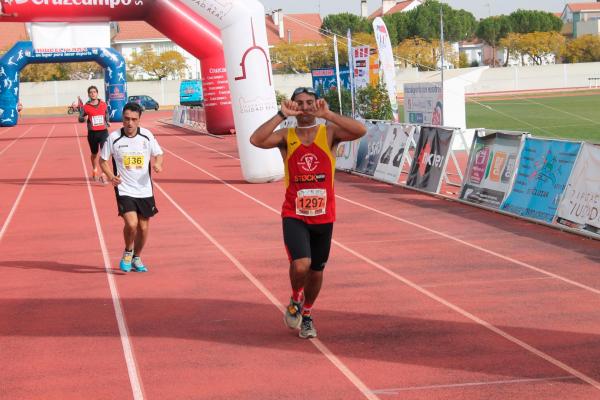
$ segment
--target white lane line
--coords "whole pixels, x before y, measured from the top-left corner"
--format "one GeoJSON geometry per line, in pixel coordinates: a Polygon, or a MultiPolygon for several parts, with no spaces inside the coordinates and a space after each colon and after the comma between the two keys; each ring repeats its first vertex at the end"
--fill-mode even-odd
{"type": "Polygon", "coordinates": [[[41,146],[39,151],[20,191],[0,231],[0,243],[19,205],[23,195],[26,189],[39,160],[46,145],[50,136],[55,129],[55,125],[53,125],[41,146]]]}
{"type": "Polygon", "coordinates": [[[408,220],[396,216],[380,210],[338,195],[336,197],[349,203],[376,213],[434,234],[456,242],[509,262],[551,277],[593,293],[600,294],[600,290],[572,280],[551,272],[524,262],[515,259],[466,241],[408,220]]]}
{"type": "MultiPolygon", "coordinates": [[[[129,335],[125,316],[119,295],[118,289],[112,271],[109,254],[104,237],[99,216],[97,210],[91,187],[87,168],[78,133],[77,126],[75,126],[76,140],[78,144],[80,156],[85,177],[86,177],[87,188],[97,233],[104,263],[107,278],[109,286],[121,341],[134,400],[144,400],[144,393],[142,381],[138,371],[133,349],[129,335]]],[[[117,365],[114,370],[118,371],[117,365]]]]}
{"type": "Polygon", "coordinates": [[[482,386],[502,385],[517,384],[534,383],[569,380],[575,380],[576,378],[569,376],[563,376],[559,377],[537,378],[526,379],[504,380],[493,381],[471,382],[452,384],[431,385],[423,386],[403,387],[399,388],[379,389],[373,391],[374,393],[382,395],[395,395],[400,394],[400,392],[424,390],[463,388],[482,386]]]}
{"type": "Polygon", "coordinates": [[[10,128],[0,130],[0,136],[1,136],[6,133],[13,129],[14,127],[14,126],[12,127],[8,127],[10,128]]]}
{"type": "Polygon", "coordinates": [[[4,148],[0,151],[0,156],[20,139],[32,130],[34,126],[31,126],[31,127],[18,137],[16,138],[4,148]]]}
{"type": "MultiPolygon", "coordinates": [[[[161,185],[155,182],[154,185],[189,222],[205,237],[228,258],[243,275],[283,314],[285,312],[285,308],[271,292],[236,258],[190,215],[163,189],[161,185]]],[[[368,399],[374,400],[379,399],[353,372],[318,339],[310,339],[310,343],[314,345],[354,386],[368,399]]],[[[174,153],[169,151],[170,155],[174,153]]]]}
{"type": "MultiPolygon", "coordinates": [[[[474,315],[454,304],[442,298],[404,277],[394,272],[378,263],[335,240],[331,240],[334,244],[379,270],[430,298],[462,315],[466,318],[471,320],[524,349],[554,365],[572,375],[588,383],[598,389],[600,389],[600,383],[592,378],[519,339],[486,321],[474,315]]],[[[163,145],[164,150],[178,159],[218,181],[257,203],[278,214],[278,211],[259,200],[224,181],[218,177],[188,161],[174,153],[168,150],[163,145]]],[[[426,230],[432,231],[428,227],[426,230]]]]}
{"type": "MultiPolygon", "coordinates": [[[[596,294],[600,294],[600,290],[543,269],[507,256],[501,254],[477,245],[441,232],[407,220],[361,203],[356,202],[342,196],[336,195],[337,198],[387,217],[423,230],[456,242],[509,262],[559,280],[566,283],[596,294]]],[[[167,133],[169,135],[212,151],[221,154],[231,157],[214,149],[180,137],[167,133]]],[[[228,184],[226,185],[241,193],[238,189],[228,184]]],[[[257,200],[254,200],[271,209],[272,208],[257,200]]],[[[201,170],[208,175],[210,175],[207,171],[201,170]]]]}
{"type": "Polygon", "coordinates": [[[422,284],[421,283],[421,287],[430,288],[447,287],[451,286],[476,285],[497,285],[500,283],[514,282],[514,283],[530,281],[549,280],[555,278],[544,276],[542,277],[521,278],[511,279],[485,280],[458,281],[453,281],[444,283],[422,284]]]}
{"type": "Polygon", "coordinates": [[[503,330],[480,318],[460,307],[450,302],[404,277],[394,272],[369,258],[334,240],[334,243],[351,254],[410,287],[426,296],[451,309],[474,322],[484,327],[511,342],[554,365],[572,375],[588,383],[598,389],[600,389],[600,382],[599,382],[542,351],[511,335],[503,330]]]}

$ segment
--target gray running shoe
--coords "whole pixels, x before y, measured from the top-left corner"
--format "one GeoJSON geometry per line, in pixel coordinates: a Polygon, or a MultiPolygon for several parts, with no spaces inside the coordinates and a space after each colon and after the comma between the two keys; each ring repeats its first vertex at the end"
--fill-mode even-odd
{"type": "Polygon", "coordinates": [[[302,317],[301,327],[300,328],[299,337],[304,339],[315,338],[317,337],[317,332],[313,324],[312,318],[309,316],[307,317],[302,317]]]}
{"type": "Polygon", "coordinates": [[[284,317],[284,321],[287,327],[291,329],[295,329],[299,328],[302,321],[301,310],[301,304],[294,302],[290,297],[290,302],[286,309],[284,317]]]}

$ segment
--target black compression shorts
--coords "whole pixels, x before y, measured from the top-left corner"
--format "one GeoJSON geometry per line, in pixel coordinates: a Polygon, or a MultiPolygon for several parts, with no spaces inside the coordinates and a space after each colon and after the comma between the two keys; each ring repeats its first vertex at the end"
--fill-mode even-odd
{"type": "Polygon", "coordinates": [[[302,258],[311,258],[311,264],[310,268],[315,271],[322,271],[325,267],[330,252],[333,228],[333,223],[321,224],[307,224],[300,220],[293,218],[283,218],[283,231],[284,241],[290,262],[302,258]]]}

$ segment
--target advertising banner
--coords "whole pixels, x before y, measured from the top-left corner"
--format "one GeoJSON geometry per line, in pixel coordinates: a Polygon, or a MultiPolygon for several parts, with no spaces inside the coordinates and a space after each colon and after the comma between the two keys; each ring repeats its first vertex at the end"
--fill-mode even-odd
{"type": "Polygon", "coordinates": [[[380,80],[380,63],[378,53],[376,48],[370,48],[369,53],[369,83],[371,86],[375,86],[379,84],[380,80]]]}
{"type": "Polygon", "coordinates": [[[572,142],[546,139],[526,138],[520,157],[519,163],[512,189],[500,208],[505,211],[518,215],[551,223],[556,213],[559,201],[569,178],[581,146],[581,142],[572,142]]]}
{"type": "Polygon", "coordinates": [[[391,124],[388,129],[385,141],[383,144],[382,151],[374,175],[375,179],[394,184],[398,182],[401,172],[401,167],[404,163],[406,156],[410,138],[412,138],[416,129],[415,125],[391,124]]]}
{"type": "Polygon", "coordinates": [[[367,132],[360,140],[357,152],[356,172],[368,175],[373,176],[378,164],[382,150],[387,134],[389,128],[389,124],[384,122],[367,122],[367,132]]]}
{"type": "Polygon", "coordinates": [[[510,188],[510,184],[515,173],[518,154],[524,133],[520,132],[494,131],[479,130],[475,133],[466,173],[460,195],[460,199],[498,209],[510,188]]]}
{"type": "Polygon", "coordinates": [[[448,159],[448,154],[451,146],[454,130],[440,127],[423,126],[420,130],[419,138],[407,181],[406,185],[435,193],[439,191],[447,163],[448,159]]]}
{"type": "Polygon", "coordinates": [[[596,233],[600,233],[600,148],[588,143],[584,143],[573,169],[563,196],[558,208],[556,222],[564,225],[589,231],[596,233]]]}
{"type": "Polygon", "coordinates": [[[364,88],[370,84],[369,68],[370,48],[369,46],[357,46],[353,48],[353,60],[354,80],[354,84],[356,89],[364,88]]]}
{"type": "Polygon", "coordinates": [[[336,152],[336,169],[347,170],[354,170],[356,166],[357,156],[357,151],[360,143],[360,139],[352,141],[340,142],[337,147],[336,152]]]}
{"type": "Polygon", "coordinates": [[[404,83],[404,121],[413,124],[438,125],[442,125],[443,98],[442,87],[441,83],[438,82],[434,83],[404,83]]]}
{"type": "Polygon", "coordinates": [[[391,105],[393,116],[395,122],[399,122],[398,105],[396,95],[396,91],[395,66],[391,42],[387,28],[382,18],[376,17],[373,22],[373,29],[378,48],[378,51],[381,67],[383,71],[383,77],[391,105]]]}
{"type": "MultiPolygon", "coordinates": [[[[328,91],[332,89],[336,90],[337,86],[337,77],[335,67],[329,68],[320,68],[311,70],[312,80],[312,86],[322,98],[328,91]]],[[[342,86],[346,89],[350,91],[350,83],[349,70],[347,66],[343,67],[340,67],[340,78],[342,86]]]]}

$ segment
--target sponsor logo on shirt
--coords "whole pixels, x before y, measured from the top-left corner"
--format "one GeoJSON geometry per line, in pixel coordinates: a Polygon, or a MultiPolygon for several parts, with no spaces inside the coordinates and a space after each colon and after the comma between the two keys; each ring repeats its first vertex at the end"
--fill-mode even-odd
{"type": "Polygon", "coordinates": [[[320,162],[319,161],[316,155],[312,154],[313,153],[309,153],[304,155],[303,155],[299,161],[298,160],[298,165],[301,169],[305,171],[310,172],[314,171],[318,166],[320,162]]]}

